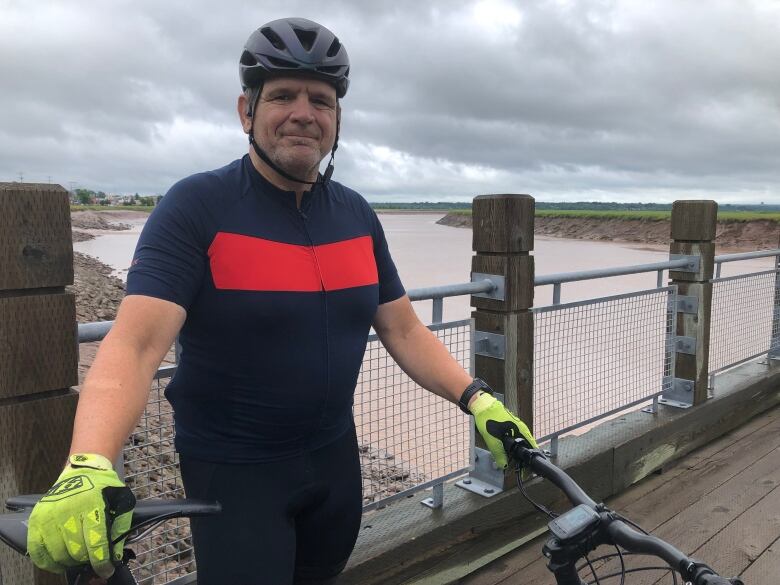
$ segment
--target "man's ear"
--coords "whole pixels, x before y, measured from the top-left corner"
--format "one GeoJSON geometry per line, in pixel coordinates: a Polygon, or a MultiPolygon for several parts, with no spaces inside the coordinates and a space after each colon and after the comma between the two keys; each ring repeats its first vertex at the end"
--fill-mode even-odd
{"type": "Polygon", "coordinates": [[[249,101],[243,93],[239,95],[237,102],[237,110],[242,126],[243,131],[247,134],[251,131],[251,121],[252,123],[251,110],[249,101]]]}

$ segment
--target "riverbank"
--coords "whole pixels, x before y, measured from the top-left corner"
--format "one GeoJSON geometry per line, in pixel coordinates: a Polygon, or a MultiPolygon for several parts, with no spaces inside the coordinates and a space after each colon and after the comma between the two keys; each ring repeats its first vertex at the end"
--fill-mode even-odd
{"type": "MultiPolygon", "coordinates": [[[[534,220],[535,235],[558,238],[621,242],[635,244],[664,246],[669,244],[670,224],[669,220],[644,219],[558,217],[537,216],[534,220]]],[[[746,250],[776,249],[780,241],[780,223],[769,220],[754,220],[750,221],[718,221],[715,242],[719,249],[746,250]]],[[[449,213],[439,220],[438,224],[462,228],[472,228],[472,218],[471,214],[449,213]]]]}

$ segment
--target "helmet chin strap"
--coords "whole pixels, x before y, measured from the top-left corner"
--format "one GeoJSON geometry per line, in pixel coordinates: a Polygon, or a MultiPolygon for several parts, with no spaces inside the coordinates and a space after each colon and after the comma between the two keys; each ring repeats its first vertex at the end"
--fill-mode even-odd
{"type": "MultiPolygon", "coordinates": [[[[254,109],[251,105],[247,109],[247,114],[252,120],[248,137],[249,142],[258,156],[279,175],[288,180],[294,182],[309,185],[313,185],[322,184],[323,187],[327,186],[334,170],[334,160],[335,152],[338,146],[338,138],[340,127],[340,115],[337,116],[336,135],[329,162],[324,173],[314,181],[303,180],[293,176],[282,169],[275,163],[271,159],[257,143],[254,138],[254,109]]],[[[261,96],[258,90],[255,102],[261,96]]]]}

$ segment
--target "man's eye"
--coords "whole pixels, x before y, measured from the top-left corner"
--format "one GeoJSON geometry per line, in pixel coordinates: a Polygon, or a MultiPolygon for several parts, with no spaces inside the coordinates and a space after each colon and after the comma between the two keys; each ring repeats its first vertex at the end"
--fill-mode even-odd
{"type": "Polygon", "coordinates": [[[329,101],[325,99],[317,98],[313,98],[312,102],[315,107],[322,109],[331,109],[335,108],[335,104],[333,104],[329,101]]]}

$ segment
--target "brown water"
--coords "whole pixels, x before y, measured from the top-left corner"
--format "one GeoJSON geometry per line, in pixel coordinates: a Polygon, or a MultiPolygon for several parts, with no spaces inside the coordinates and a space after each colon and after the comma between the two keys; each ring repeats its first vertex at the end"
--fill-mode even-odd
{"type": "MultiPolygon", "coordinates": [[[[381,213],[379,217],[384,228],[391,252],[403,282],[407,289],[468,282],[472,255],[471,244],[471,230],[440,225],[436,222],[443,214],[414,213],[406,214],[381,213]]],[[[536,237],[534,253],[537,275],[657,262],[668,259],[668,249],[657,247],[642,247],[618,243],[536,237]]],[[[91,230],[99,238],[74,244],[74,250],[96,257],[116,270],[116,275],[124,279],[139,235],[146,219],[121,219],[133,226],[132,230],[111,232],[91,230]]],[[[564,284],[561,301],[565,302],[655,287],[657,273],[650,273],[564,284]]],[[[444,320],[466,319],[470,313],[469,296],[446,299],[444,303],[444,320]]],[[[724,264],[723,276],[772,268],[772,258],[724,264]]],[[[534,305],[539,306],[550,304],[552,300],[552,286],[537,287],[534,305]]],[[[431,302],[417,302],[418,315],[430,323],[431,302]]]]}
{"type": "MultiPolygon", "coordinates": [[[[472,257],[470,229],[456,228],[435,224],[442,214],[383,214],[379,216],[386,233],[392,255],[407,289],[447,284],[468,282],[472,257]]],[[[669,249],[658,247],[644,247],[618,243],[536,237],[535,242],[535,269],[537,275],[668,261],[669,249]]],[[[657,272],[563,284],[561,302],[568,302],[656,287],[657,272]]],[[[466,318],[470,315],[469,296],[444,299],[444,321],[466,318]]],[[[772,258],[724,264],[722,276],[772,268],[772,258]]],[[[549,305],[552,301],[552,286],[543,286],[535,290],[535,306],[549,305]]],[[[430,322],[432,307],[429,301],[415,303],[418,313],[425,322],[430,322]]]]}

